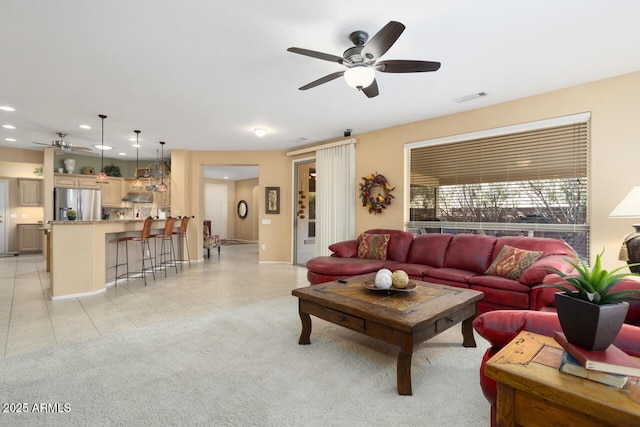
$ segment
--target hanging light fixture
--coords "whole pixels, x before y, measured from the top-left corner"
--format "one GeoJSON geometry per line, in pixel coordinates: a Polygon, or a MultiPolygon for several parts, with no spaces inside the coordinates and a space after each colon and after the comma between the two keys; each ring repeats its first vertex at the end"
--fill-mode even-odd
{"type": "Polygon", "coordinates": [[[101,172],[97,175],[96,179],[96,183],[101,184],[109,184],[109,179],[104,170],[104,120],[108,116],[101,114],[99,116],[102,121],[102,127],[101,158],[101,172]]]}
{"type": "Polygon", "coordinates": [[[159,186],[157,191],[160,192],[165,192],[168,190],[167,186],[164,182],[164,176],[165,174],[164,165],[163,148],[165,143],[164,141],[160,141],[161,147],[161,157],[160,170],[161,182],[159,186]]]}
{"type": "Polygon", "coordinates": [[[136,168],[135,179],[132,184],[131,187],[133,189],[141,189],[145,187],[142,183],[138,174],[139,168],[138,162],[139,160],[139,135],[141,131],[139,130],[133,130],[136,134],[136,168]]]}

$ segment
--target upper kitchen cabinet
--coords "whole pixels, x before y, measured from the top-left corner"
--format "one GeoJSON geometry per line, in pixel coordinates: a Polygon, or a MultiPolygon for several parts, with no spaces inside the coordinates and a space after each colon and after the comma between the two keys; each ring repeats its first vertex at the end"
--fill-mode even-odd
{"type": "Polygon", "coordinates": [[[125,204],[122,200],[125,193],[125,182],[124,178],[109,177],[109,184],[103,184],[100,186],[101,192],[101,201],[102,207],[121,207],[125,204]]]}
{"type": "Polygon", "coordinates": [[[20,205],[23,206],[42,206],[42,179],[18,178],[19,187],[20,205]]]}
{"type": "Polygon", "coordinates": [[[153,200],[154,204],[158,207],[170,207],[171,203],[171,186],[170,177],[164,177],[164,182],[167,186],[167,192],[153,192],[153,200]]]}
{"type": "Polygon", "coordinates": [[[85,175],[63,174],[58,174],[58,173],[54,175],[54,187],[61,188],[73,188],[96,189],[101,189],[100,185],[96,181],[96,177],[93,175],[85,175]]]}

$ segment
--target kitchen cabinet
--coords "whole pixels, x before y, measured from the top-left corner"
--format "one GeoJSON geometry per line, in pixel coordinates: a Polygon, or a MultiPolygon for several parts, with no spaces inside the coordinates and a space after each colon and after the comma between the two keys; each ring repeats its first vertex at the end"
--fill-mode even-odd
{"type": "Polygon", "coordinates": [[[42,206],[42,180],[40,179],[18,178],[20,202],[20,206],[42,206]]]}
{"type": "Polygon", "coordinates": [[[78,188],[78,180],[77,176],[68,174],[54,174],[54,187],[63,188],[78,188]]]}
{"type": "Polygon", "coordinates": [[[168,188],[166,192],[153,192],[153,202],[156,207],[170,207],[171,203],[171,186],[170,177],[165,177],[164,182],[168,188]]]}
{"type": "Polygon", "coordinates": [[[42,238],[43,234],[41,230],[42,224],[17,224],[18,234],[18,253],[42,253],[42,238]]]}
{"type": "Polygon", "coordinates": [[[63,174],[54,174],[54,187],[61,188],[72,188],[95,189],[101,189],[101,184],[96,183],[96,177],[93,175],[85,175],[63,174]]]}
{"type": "Polygon", "coordinates": [[[101,201],[102,207],[121,207],[125,205],[122,199],[125,193],[125,181],[123,178],[109,177],[109,184],[102,184],[100,188],[101,188],[101,201]]]}

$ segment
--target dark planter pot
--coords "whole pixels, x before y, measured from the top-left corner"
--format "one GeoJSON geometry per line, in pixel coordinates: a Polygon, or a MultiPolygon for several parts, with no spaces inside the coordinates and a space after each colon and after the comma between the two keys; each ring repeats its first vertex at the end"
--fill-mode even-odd
{"type": "Polygon", "coordinates": [[[569,342],[592,351],[604,350],[614,341],[622,326],[630,305],[625,302],[621,303],[598,305],[560,292],[555,294],[557,312],[564,334],[569,342]]]}

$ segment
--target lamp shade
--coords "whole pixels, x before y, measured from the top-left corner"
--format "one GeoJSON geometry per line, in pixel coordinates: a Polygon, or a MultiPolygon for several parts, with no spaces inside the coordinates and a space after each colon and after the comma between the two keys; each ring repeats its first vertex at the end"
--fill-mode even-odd
{"type": "Polygon", "coordinates": [[[640,186],[635,186],[614,209],[609,215],[609,217],[622,218],[640,218],[640,186]]]}
{"type": "Polygon", "coordinates": [[[371,85],[375,78],[375,70],[364,65],[358,65],[360,66],[355,66],[345,71],[344,76],[346,83],[350,86],[357,89],[362,89],[367,87],[371,85]]]}

